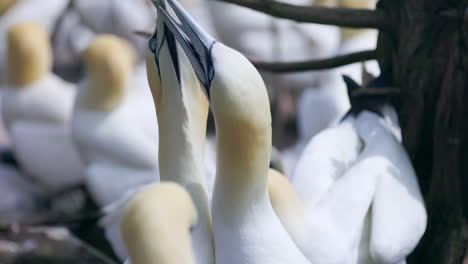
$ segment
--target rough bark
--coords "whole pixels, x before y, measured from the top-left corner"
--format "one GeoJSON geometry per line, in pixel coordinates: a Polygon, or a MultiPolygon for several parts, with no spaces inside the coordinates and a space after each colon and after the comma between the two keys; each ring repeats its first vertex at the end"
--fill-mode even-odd
{"type": "Polygon", "coordinates": [[[410,155],[418,175],[428,211],[428,228],[421,242],[407,263],[461,264],[467,247],[468,187],[468,127],[467,44],[468,36],[466,18],[467,0],[380,0],[378,7],[386,12],[394,29],[394,34],[380,33],[378,45],[378,59],[382,70],[392,70],[395,83],[401,90],[401,96],[399,100],[399,112],[404,144],[410,155]]]}

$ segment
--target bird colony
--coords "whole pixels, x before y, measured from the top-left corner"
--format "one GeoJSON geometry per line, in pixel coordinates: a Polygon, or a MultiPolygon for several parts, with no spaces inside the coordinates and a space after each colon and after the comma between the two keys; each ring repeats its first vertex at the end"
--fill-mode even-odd
{"type": "MultiPolygon", "coordinates": [[[[380,71],[375,61],[329,70],[286,75],[281,80],[281,89],[299,94],[292,106],[298,128],[296,142],[278,150],[272,146],[272,97],[278,98],[278,77],[255,69],[249,58],[279,61],[326,57],[376,46],[377,32],[277,20],[255,11],[224,3],[199,0],[71,0],[2,0],[0,4],[0,68],[2,166],[0,170],[0,194],[7,198],[0,202],[0,212],[31,206],[37,191],[49,196],[80,185],[101,215],[94,223],[111,247],[112,255],[122,263],[149,264],[402,264],[417,245],[426,228],[426,211],[413,166],[402,144],[397,112],[392,105],[391,94],[377,92],[392,86],[389,74],[380,71]],[[209,111],[213,116],[215,132],[207,130],[209,111]]],[[[296,4],[374,8],[371,0],[324,1],[286,0],[296,4]]]]}

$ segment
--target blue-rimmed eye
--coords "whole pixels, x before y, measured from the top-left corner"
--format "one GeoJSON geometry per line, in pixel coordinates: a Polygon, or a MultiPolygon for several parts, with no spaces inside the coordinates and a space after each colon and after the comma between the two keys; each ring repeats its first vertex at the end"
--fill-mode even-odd
{"type": "Polygon", "coordinates": [[[157,33],[156,31],[149,41],[148,47],[150,51],[154,54],[156,53],[157,39],[157,33]]]}

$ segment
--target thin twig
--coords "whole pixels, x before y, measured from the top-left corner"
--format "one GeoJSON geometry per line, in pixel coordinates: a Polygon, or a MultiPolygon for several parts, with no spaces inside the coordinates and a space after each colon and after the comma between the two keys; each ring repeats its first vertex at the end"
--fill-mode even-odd
{"type": "Polygon", "coordinates": [[[259,69],[271,72],[278,73],[299,72],[303,71],[318,70],[322,70],[334,68],[345,65],[369,60],[376,59],[376,50],[367,50],[365,51],[357,52],[325,59],[321,59],[298,62],[287,62],[283,63],[279,62],[268,62],[258,61],[254,59],[251,59],[252,63],[259,69]]]}
{"type": "Polygon", "coordinates": [[[373,28],[386,31],[390,31],[391,27],[384,11],[380,10],[350,9],[352,8],[333,8],[317,6],[304,6],[288,4],[270,0],[218,0],[225,2],[235,4],[253,9],[279,18],[294,20],[300,22],[305,22],[340,26],[356,28],[373,28]]]}
{"type": "Polygon", "coordinates": [[[400,94],[400,90],[397,88],[390,87],[388,88],[381,88],[375,89],[363,88],[353,91],[351,95],[353,97],[357,97],[367,95],[398,95],[400,94]]]}

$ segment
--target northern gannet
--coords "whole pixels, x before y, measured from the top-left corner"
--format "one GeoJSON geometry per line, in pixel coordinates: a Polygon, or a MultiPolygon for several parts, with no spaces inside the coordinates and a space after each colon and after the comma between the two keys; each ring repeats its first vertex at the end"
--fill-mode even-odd
{"type": "Polygon", "coordinates": [[[136,64],[136,55],[134,49],[126,40],[110,35],[99,35],[91,44],[84,53],[84,61],[88,74],[87,78],[78,93],[72,119],[72,134],[86,167],[86,185],[96,203],[102,207],[108,205],[117,200],[129,189],[143,185],[159,179],[158,172],[158,131],[154,107],[149,96],[149,87],[147,94],[142,94],[132,91],[139,83],[133,78],[136,64]]]}
{"type": "Polygon", "coordinates": [[[12,27],[8,35],[8,47],[6,84],[2,91],[2,113],[4,122],[12,140],[14,152],[24,170],[50,191],[55,191],[67,186],[79,183],[84,179],[83,167],[76,150],[71,140],[69,122],[75,97],[75,87],[57,77],[51,72],[52,64],[52,53],[48,33],[40,24],[22,23],[12,27]]]}

